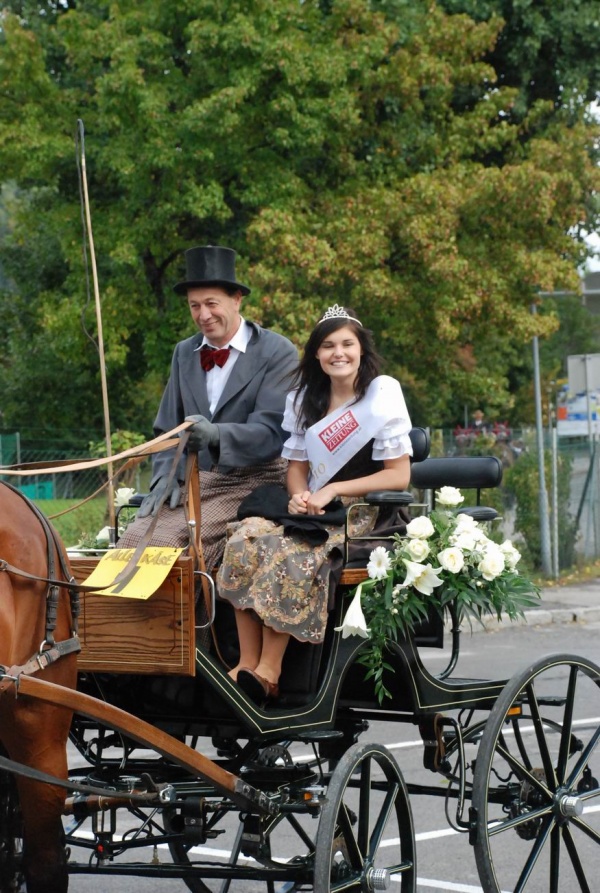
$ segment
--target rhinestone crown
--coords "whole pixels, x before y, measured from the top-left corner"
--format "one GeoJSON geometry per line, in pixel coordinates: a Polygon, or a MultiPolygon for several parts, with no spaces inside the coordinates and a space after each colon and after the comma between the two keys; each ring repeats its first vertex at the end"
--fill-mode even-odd
{"type": "Polygon", "coordinates": [[[343,306],[339,306],[336,302],[333,306],[329,307],[323,316],[319,321],[319,323],[331,319],[345,318],[356,322],[362,326],[362,323],[356,318],[349,315],[343,306]]]}

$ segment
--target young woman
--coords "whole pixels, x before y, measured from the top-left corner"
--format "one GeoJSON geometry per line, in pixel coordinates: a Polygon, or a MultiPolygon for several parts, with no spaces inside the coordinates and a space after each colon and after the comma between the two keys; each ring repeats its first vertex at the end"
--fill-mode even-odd
{"type": "MultiPolygon", "coordinates": [[[[298,518],[298,527],[322,518],[327,540],[318,545],[307,543],[300,533],[286,534],[283,524],[261,517],[251,517],[231,526],[218,581],[219,595],[234,605],[240,645],[239,664],[229,672],[249,697],[260,704],[277,697],[282,661],[290,636],[309,643],[323,642],[327,617],[330,564],[327,556],[344,541],[344,524],[327,525],[328,514],[340,499],[346,506],[373,490],[404,490],[410,481],[410,420],[400,385],[394,378],[379,375],[380,362],[370,334],[350,310],[334,304],[317,323],[308,341],[293,384],[298,385],[287,397],[283,428],[291,434],[283,447],[283,457],[289,460],[287,479],[287,520],[298,518]]],[[[364,535],[374,527],[378,510],[361,506],[352,513],[351,535],[364,535]]]]}

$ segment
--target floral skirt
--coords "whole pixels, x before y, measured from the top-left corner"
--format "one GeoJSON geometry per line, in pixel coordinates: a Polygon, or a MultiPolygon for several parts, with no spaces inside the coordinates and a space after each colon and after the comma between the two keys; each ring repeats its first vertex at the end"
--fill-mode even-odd
{"type": "MultiPolygon", "coordinates": [[[[330,538],[321,545],[310,545],[296,536],[285,536],[281,525],[259,517],[251,517],[227,526],[228,537],[222,564],[218,572],[217,583],[219,596],[232,603],[236,609],[253,611],[261,622],[278,632],[291,634],[297,640],[318,643],[323,641],[327,618],[331,566],[328,557],[334,548],[344,543],[345,527],[326,527],[330,538]]],[[[362,506],[353,511],[349,531],[351,537],[364,535],[372,530],[376,519],[377,510],[370,507],[362,506]]]]}

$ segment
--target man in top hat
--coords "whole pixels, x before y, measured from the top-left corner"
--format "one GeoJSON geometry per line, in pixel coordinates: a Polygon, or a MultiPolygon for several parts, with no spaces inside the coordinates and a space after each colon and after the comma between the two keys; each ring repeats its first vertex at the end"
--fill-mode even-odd
{"type": "MultiPolygon", "coordinates": [[[[289,340],[241,317],[242,299],[251,289],[236,280],[234,250],[218,246],[194,247],[185,252],[187,278],[173,287],[176,293],[187,296],[188,307],[199,332],[175,345],[169,379],[154,423],[155,435],[171,430],[186,419],[194,420],[186,449],[197,451],[200,473],[201,511],[201,540],[207,569],[211,569],[222,557],[227,523],[235,520],[239,502],[260,483],[283,483],[286,463],[280,457],[284,437],[281,427],[286,395],[290,388],[291,376],[298,364],[297,350],[289,340]]],[[[164,501],[150,544],[177,547],[186,546],[190,540],[182,503],[185,458],[170,484],[168,478],[173,462],[174,450],[154,455],[151,491],[142,504],[137,516],[118,543],[122,549],[138,544],[164,496],[164,501]]]]}

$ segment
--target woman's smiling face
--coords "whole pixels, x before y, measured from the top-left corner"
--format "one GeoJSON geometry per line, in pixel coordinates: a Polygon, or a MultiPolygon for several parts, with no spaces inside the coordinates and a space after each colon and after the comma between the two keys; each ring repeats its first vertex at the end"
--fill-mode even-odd
{"type": "Polygon", "coordinates": [[[345,326],[329,334],[321,343],[316,353],[317,358],[324,373],[334,381],[344,382],[348,380],[353,383],[357,375],[361,360],[362,352],[361,346],[358,338],[350,326],[345,326]]]}

